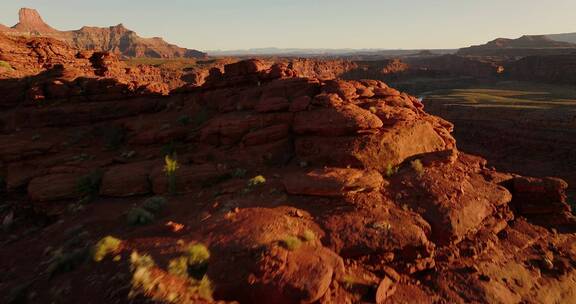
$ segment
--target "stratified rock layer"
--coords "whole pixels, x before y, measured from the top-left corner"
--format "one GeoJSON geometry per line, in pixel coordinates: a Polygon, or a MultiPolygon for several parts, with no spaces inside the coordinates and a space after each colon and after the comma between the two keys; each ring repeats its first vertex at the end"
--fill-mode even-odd
{"type": "Polygon", "coordinates": [[[1,37],[10,48],[2,48],[2,56],[27,80],[2,78],[0,88],[8,97],[1,104],[0,164],[10,199],[19,202],[1,211],[12,218],[16,233],[31,219],[17,206],[32,206],[36,213],[42,210],[59,221],[32,235],[21,233],[0,251],[0,265],[12,280],[0,282],[2,292],[30,280],[35,296],[56,301],[55,284],[68,284],[67,300],[80,302],[89,297],[99,302],[126,301],[129,291],[117,287],[132,283],[127,260],[132,252],[150,255],[157,263],[148,270],[158,288],[142,297],[170,297],[170,301],[186,303],[203,295],[206,302],[212,301],[179,272],[174,259],[190,253],[189,244],[203,243],[211,253],[202,266],[185,264],[189,274],[210,280],[214,300],[247,303],[357,303],[363,301],[381,303],[519,303],[523,302],[562,303],[574,298],[576,248],[575,221],[565,200],[566,183],[557,179],[535,179],[497,172],[481,158],[458,152],[452,133],[453,124],[426,113],[420,100],[374,80],[350,81],[297,77],[298,72],[283,64],[271,65],[258,60],[244,60],[211,71],[202,87],[184,87],[165,96],[140,88],[139,81],[108,53],[78,53],[49,39],[16,39],[1,37]],[[59,275],[58,281],[37,275],[37,267],[30,267],[31,261],[42,261],[48,248],[62,248],[59,256],[85,241],[89,244],[108,234],[124,239],[112,260],[99,265],[87,263],[59,275]],[[165,195],[167,202],[163,209],[140,200],[151,195],[165,195]],[[134,214],[144,217],[145,226],[127,226],[126,219],[134,225],[134,214]],[[186,289],[180,297],[160,288],[186,289]],[[10,96],[12,88],[20,88],[25,94],[10,96]]]}

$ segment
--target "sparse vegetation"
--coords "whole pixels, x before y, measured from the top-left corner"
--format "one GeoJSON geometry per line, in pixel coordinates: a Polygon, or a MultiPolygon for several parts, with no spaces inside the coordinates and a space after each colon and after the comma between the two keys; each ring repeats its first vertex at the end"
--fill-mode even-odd
{"type": "Polygon", "coordinates": [[[103,260],[106,256],[110,254],[117,253],[121,247],[122,242],[121,240],[111,236],[106,236],[99,241],[94,247],[93,252],[93,257],[94,261],[99,262],[103,260]]]}
{"type": "Polygon", "coordinates": [[[130,209],[127,215],[127,222],[131,225],[146,225],[154,222],[157,213],[161,211],[165,207],[166,203],[166,199],[162,197],[153,197],[147,199],[141,204],[130,209]]]}
{"type": "Polygon", "coordinates": [[[46,267],[46,273],[50,278],[61,273],[72,271],[85,261],[87,260],[90,255],[92,247],[88,238],[88,232],[84,230],[82,226],[78,226],[69,230],[65,233],[66,239],[62,244],[55,249],[51,247],[47,247],[44,252],[44,254],[49,258],[41,263],[46,267]]]}
{"type": "Polygon", "coordinates": [[[72,270],[85,261],[89,255],[90,250],[87,246],[83,248],[78,248],[70,251],[66,251],[62,248],[52,251],[52,255],[48,262],[47,272],[49,276],[53,276],[59,273],[67,272],[72,270]]]}
{"type": "Polygon", "coordinates": [[[7,70],[11,71],[15,70],[13,68],[8,62],[0,60],[0,70],[7,70]]]}
{"type": "Polygon", "coordinates": [[[417,159],[410,162],[411,168],[416,172],[418,176],[422,176],[424,173],[424,168],[422,163],[420,159],[417,159]]]}
{"type": "Polygon", "coordinates": [[[191,266],[203,265],[207,263],[210,257],[210,253],[207,247],[202,244],[193,244],[188,247],[185,253],[188,259],[188,264],[191,266]]]}
{"type": "Polygon", "coordinates": [[[342,278],[341,282],[346,289],[352,289],[357,283],[357,279],[350,275],[344,275],[342,278]]]}
{"type": "Polygon", "coordinates": [[[281,243],[283,247],[290,251],[293,251],[299,248],[302,244],[301,240],[297,237],[293,236],[286,236],[285,238],[281,240],[281,243]]]}
{"type": "Polygon", "coordinates": [[[166,154],[165,158],[165,162],[164,171],[166,173],[168,180],[168,190],[170,194],[175,194],[177,189],[176,188],[176,172],[179,167],[179,165],[175,155],[171,156],[166,154]]]}
{"type": "Polygon", "coordinates": [[[154,300],[165,302],[175,302],[191,297],[198,296],[205,299],[211,300],[213,291],[211,282],[206,274],[210,254],[207,248],[201,244],[193,244],[185,248],[183,255],[170,261],[168,267],[168,274],[180,277],[188,281],[188,285],[185,290],[176,284],[162,284],[162,278],[166,277],[162,270],[158,269],[152,269],[155,265],[153,259],[147,255],[141,255],[136,252],[131,253],[131,268],[133,272],[131,296],[141,293],[150,297],[154,300]]]}
{"type": "Polygon", "coordinates": [[[167,202],[166,198],[159,196],[155,196],[157,197],[152,197],[147,199],[142,203],[141,207],[151,212],[155,213],[161,211],[165,206],[167,202]]]}
{"type": "Polygon", "coordinates": [[[101,170],[94,170],[88,174],[81,177],[80,178],[77,183],[77,191],[79,195],[80,199],[80,203],[87,203],[93,200],[98,196],[100,188],[101,183],[102,175],[103,174],[101,170]]]}
{"type": "Polygon", "coordinates": [[[304,241],[309,242],[314,241],[316,239],[316,235],[315,234],[312,230],[308,229],[303,232],[302,237],[304,241]]]}
{"type": "Polygon", "coordinates": [[[392,164],[388,164],[386,169],[386,173],[385,174],[388,179],[398,172],[398,167],[393,166],[392,164]]]}
{"type": "Polygon", "coordinates": [[[131,225],[146,225],[152,223],[155,219],[155,215],[152,213],[142,208],[138,207],[133,207],[135,208],[130,209],[127,215],[127,222],[131,225]]]}
{"type": "Polygon", "coordinates": [[[264,176],[260,175],[259,175],[252,178],[248,181],[248,187],[255,187],[266,183],[266,179],[264,176]]]}

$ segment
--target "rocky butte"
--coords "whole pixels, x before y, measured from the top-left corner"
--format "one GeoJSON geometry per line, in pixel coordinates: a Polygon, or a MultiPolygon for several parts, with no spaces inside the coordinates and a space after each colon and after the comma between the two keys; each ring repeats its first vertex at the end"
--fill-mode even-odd
{"type": "Polygon", "coordinates": [[[0,24],[0,31],[10,35],[31,36],[38,36],[55,38],[66,42],[73,47],[84,50],[105,51],[128,57],[174,58],[205,58],[206,54],[197,50],[182,48],[166,42],[161,38],[144,38],[140,37],[134,32],[126,28],[121,24],[105,28],[85,26],[78,30],[66,31],[59,31],[46,24],[36,10],[28,8],[22,8],[19,13],[19,22],[14,26],[9,28],[0,24]]]}
{"type": "Polygon", "coordinates": [[[562,303],[576,298],[576,222],[566,202],[566,182],[555,178],[532,178],[496,171],[481,158],[458,151],[451,122],[426,113],[420,100],[376,80],[349,81],[299,76],[287,63],[266,64],[258,60],[246,60],[210,70],[203,85],[166,91],[154,69],[137,71],[127,69],[111,53],[79,51],[60,41],[47,38],[17,38],[0,36],[1,61],[0,166],[4,182],[1,215],[3,222],[1,259],[0,295],[6,302],[18,300],[32,302],[101,302],[149,301],[185,303],[562,303]]]}

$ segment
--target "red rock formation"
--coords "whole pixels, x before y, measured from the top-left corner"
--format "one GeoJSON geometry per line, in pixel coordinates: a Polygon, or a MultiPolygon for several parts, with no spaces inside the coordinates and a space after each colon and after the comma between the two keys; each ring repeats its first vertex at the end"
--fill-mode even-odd
{"type": "Polygon", "coordinates": [[[196,50],[183,48],[167,43],[160,38],[141,38],[134,32],[127,29],[121,24],[107,28],[89,27],[83,27],[79,30],[67,31],[60,31],[53,28],[46,24],[36,10],[27,8],[22,8],[19,13],[19,23],[14,26],[9,30],[4,30],[0,27],[1,32],[9,33],[10,35],[39,36],[55,38],[66,42],[73,47],[84,50],[104,51],[128,57],[176,58],[201,58],[206,57],[206,54],[196,50]]]}
{"type": "Polygon", "coordinates": [[[36,10],[28,8],[22,8],[19,12],[19,22],[14,26],[12,28],[17,31],[21,32],[38,34],[38,35],[43,33],[47,34],[56,32],[56,30],[45,23],[38,12],[36,10]]]}
{"type": "Polygon", "coordinates": [[[576,49],[574,54],[539,56],[529,56],[510,63],[506,67],[506,72],[511,78],[521,80],[528,81],[563,84],[576,84],[576,49]]]}
{"type": "MultiPolygon", "coordinates": [[[[319,303],[392,302],[500,303],[530,301],[560,303],[574,296],[576,226],[562,195],[566,184],[556,179],[539,180],[504,174],[488,168],[485,160],[458,152],[452,135],[453,124],[426,113],[420,101],[377,80],[348,81],[298,77],[298,73],[284,64],[272,65],[259,60],[240,61],[212,71],[203,86],[178,90],[167,96],[129,94],[117,80],[101,80],[122,69],[110,54],[95,53],[81,60],[72,60],[61,69],[87,68],[94,74],[76,82],[83,91],[59,90],[70,82],[53,83],[41,104],[5,103],[1,115],[0,157],[2,171],[11,187],[8,195],[17,200],[15,233],[28,221],[17,206],[32,205],[37,210],[49,210],[64,203],[73,205],[69,212],[56,212],[59,222],[35,233],[16,238],[0,250],[0,268],[10,269],[11,279],[1,290],[8,290],[33,276],[33,292],[40,298],[54,300],[54,283],[70,282],[69,301],[80,302],[89,296],[94,302],[125,301],[129,291],[118,291],[118,286],[143,279],[140,273],[132,273],[126,259],[133,251],[148,254],[159,263],[148,266],[155,285],[189,290],[191,299],[201,295],[190,278],[209,278],[215,300],[251,303],[319,303]],[[66,252],[93,243],[92,236],[117,235],[125,239],[109,260],[83,264],[69,272],[57,273],[59,281],[36,275],[39,267],[30,267],[31,261],[41,261],[48,245],[66,252]],[[138,196],[169,193],[172,180],[177,194],[169,196],[164,210],[155,210],[147,227],[126,227],[124,213],[144,212],[138,196]],[[204,243],[211,253],[201,268],[186,264],[188,274],[178,273],[175,259],[187,253],[187,244],[204,243]],[[171,180],[164,169],[167,154],[178,160],[171,180]],[[178,231],[166,230],[166,222],[180,222],[178,231]],[[84,206],[77,202],[90,198],[94,201],[84,206]],[[94,87],[90,79],[104,81],[94,87]]],[[[23,42],[24,63],[37,64],[36,52],[27,52],[29,40],[11,40],[23,42]]],[[[170,293],[155,289],[141,297],[170,297],[170,293]]]]}

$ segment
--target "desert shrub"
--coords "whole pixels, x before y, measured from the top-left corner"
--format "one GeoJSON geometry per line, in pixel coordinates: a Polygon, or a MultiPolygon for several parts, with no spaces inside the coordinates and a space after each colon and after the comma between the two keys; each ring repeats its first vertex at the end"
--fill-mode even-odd
{"type": "Polygon", "coordinates": [[[10,71],[14,70],[10,64],[8,62],[0,60],[0,69],[6,70],[10,70],[10,71]]]}
{"type": "Polygon", "coordinates": [[[46,267],[45,272],[50,278],[58,274],[71,271],[87,260],[90,255],[92,246],[88,236],[88,232],[83,229],[81,225],[68,230],[64,233],[65,241],[55,249],[49,247],[45,249],[44,254],[48,256],[48,259],[41,262],[41,265],[46,267]]]}
{"type": "Polygon", "coordinates": [[[261,185],[266,183],[266,179],[264,176],[260,175],[259,175],[252,178],[248,181],[248,185],[249,187],[253,187],[261,185]]]}
{"type": "Polygon", "coordinates": [[[316,238],[315,233],[311,230],[308,229],[303,232],[302,237],[304,241],[309,242],[314,241],[316,238]]]}
{"type": "Polygon", "coordinates": [[[156,265],[149,255],[141,255],[136,252],[132,253],[130,258],[132,271],[133,271],[131,296],[138,294],[142,294],[157,301],[173,303],[178,302],[186,302],[190,299],[198,296],[207,300],[212,300],[212,296],[213,290],[211,282],[205,275],[205,270],[201,277],[195,278],[189,276],[191,259],[207,263],[206,256],[208,250],[203,245],[198,244],[188,247],[183,256],[174,259],[169,262],[168,269],[168,274],[182,277],[188,280],[189,286],[184,290],[174,285],[166,284],[162,284],[162,279],[167,277],[160,269],[151,270],[156,265]]]}
{"type": "Polygon", "coordinates": [[[89,255],[90,250],[87,246],[83,248],[79,248],[69,251],[65,251],[61,248],[52,252],[52,256],[48,262],[47,272],[51,277],[59,273],[68,272],[73,270],[79,265],[85,261],[89,255]]]}
{"type": "Polygon", "coordinates": [[[422,176],[424,172],[424,168],[422,163],[421,160],[417,159],[415,160],[410,162],[411,168],[419,175],[417,176],[422,176]]]}
{"type": "Polygon", "coordinates": [[[145,200],[139,205],[135,206],[128,211],[127,216],[127,220],[128,224],[133,225],[146,225],[154,222],[157,213],[161,211],[165,206],[167,202],[164,197],[157,196],[145,200]]]}
{"type": "Polygon", "coordinates": [[[391,177],[398,172],[398,167],[394,167],[392,164],[388,164],[386,168],[386,172],[385,173],[386,177],[390,178],[391,177]]]}
{"type": "Polygon", "coordinates": [[[145,200],[144,201],[141,206],[144,210],[145,209],[150,212],[155,213],[156,213],[162,210],[165,206],[167,202],[166,198],[159,196],[155,196],[157,197],[152,197],[145,200]]]}
{"type": "Polygon", "coordinates": [[[168,180],[168,189],[170,194],[175,194],[177,189],[176,188],[176,172],[179,167],[179,165],[177,159],[175,155],[166,155],[165,157],[165,161],[164,172],[166,173],[168,180]]]}
{"type": "Polygon", "coordinates": [[[77,191],[79,195],[81,203],[86,203],[91,201],[97,197],[99,193],[101,183],[102,175],[103,174],[101,170],[94,170],[88,174],[80,177],[77,183],[77,191]]]}
{"type": "Polygon", "coordinates": [[[299,248],[302,244],[301,240],[297,237],[293,236],[286,236],[285,238],[281,240],[281,243],[283,247],[290,251],[293,251],[299,248]]]}
{"type": "Polygon", "coordinates": [[[103,260],[108,254],[116,253],[120,250],[122,242],[121,240],[111,236],[106,236],[99,241],[93,248],[93,261],[99,262],[103,260]]]}
{"type": "Polygon", "coordinates": [[[146,225],[152,223],[155,219],[155,215],[147,210],[143,208],[137,207],[133,207],[135,208],[130,209],[127,215],[127,220],[128,224],[133,225],[146,225]]]}
{"type": "Polygon", "coordinates": [[[188,264],[192,266],[195,265],[202,265],[207,263],[210,257],[210,253],[208,249],[205,245],[201,244],[193,244],[188,247],[185,253],[188,259],[188,264]]]}
{"type": "Polygon", "coordinates": [[[341,282],[346,289],[352,289],[357,283],[357,279],[354,277],[350,275],[344,275],[341,280],[341,282]]]}
{"type": "Polygon", "coordinates": [[[169,263],[168,268],[168,272],[174,275],[180,276],[183,277],[188,277],[188,259],[186,256],[182,256],[170,260],[169,263]]]}

